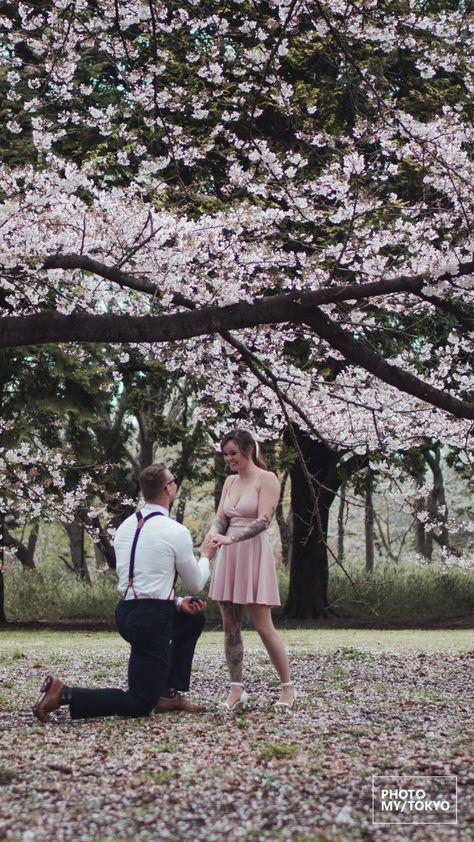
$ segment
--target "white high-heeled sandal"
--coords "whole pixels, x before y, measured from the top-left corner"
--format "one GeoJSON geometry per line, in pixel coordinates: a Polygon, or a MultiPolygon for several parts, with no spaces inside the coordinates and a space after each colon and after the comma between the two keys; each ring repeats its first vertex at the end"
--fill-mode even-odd
{"type": "MultiPolygon", "coordinates": [[[[248,702],[249,697],[247,692],[243,689],[240,696],[231,706],[227,701],[224,702],[224,706],[228,711],[232,711],[238,708],[245,708],[248,702]]],[[[243,684],[239,682],[230,682],[230,686],[238,686],[243,687],[243,684]]]]}
{"type": "MultiPolygon", "coordinates": [[[[297,698],[296,690],[294,690],[294,696],[291,702],[280,701],[276,701],[274,704],[275,707],[281,707],[290,709],[293,708],[297,698]]],[[[281,683],[281,688],[286,687],[294,687],[294,682],[290,681],[291,682],[281,683]]]]}

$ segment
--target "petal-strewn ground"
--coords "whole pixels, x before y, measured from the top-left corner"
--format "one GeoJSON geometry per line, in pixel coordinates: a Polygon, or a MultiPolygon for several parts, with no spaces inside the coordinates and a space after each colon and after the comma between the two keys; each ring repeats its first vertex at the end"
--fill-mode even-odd
{"type": "Polygon", "coordinates": [[[285,632],[299,695],[298,708],[287,714],[271,707],[277,695],[277,681],[255,634],[247,633],[246,679],[252,702],[247,712],[227,715],[218,704],[225,694],[226,677],[221,633],[206,633],[201,640],[195,660],[192,698],[206,701],[210,710],[199,716],[169,714],[138,720],[110,719],[71,723],[65,707],[44,727],[29,713],[44,673],[50,670],[72,685],[124,686],[127,648],[114,633],[0,633],[0,746],[0,839],[36,842],[130,840],[153,842],[160,840],[291,840],[297,842],[376,840],[471,840],[474,816],[472,759],[469,755],[469,732],[472,727],[472,636],[470,632],[381,632],[319,631],[285,632]],[[400,781],[406,776],[458,775],[459,825],[397,823],[380,826],[372,823],[372,775],[384,775],[400,781]]]}

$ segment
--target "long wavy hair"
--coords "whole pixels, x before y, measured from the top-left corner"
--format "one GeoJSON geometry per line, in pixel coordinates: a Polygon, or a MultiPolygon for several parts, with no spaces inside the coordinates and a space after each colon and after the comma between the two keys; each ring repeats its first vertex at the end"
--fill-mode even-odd
{"type": "Polygon", "coordinates": [[[241,428],[234,428],[225,435],[220,443],[221,451],[223,451],[224,446],[231,441],[235,442],[240,451],[243,455],[247,455],[250,448],[253,462],[259,467],[263,469],[268,468],[261,454],[261,449],[256,440],[249,431],[241,428]]]}

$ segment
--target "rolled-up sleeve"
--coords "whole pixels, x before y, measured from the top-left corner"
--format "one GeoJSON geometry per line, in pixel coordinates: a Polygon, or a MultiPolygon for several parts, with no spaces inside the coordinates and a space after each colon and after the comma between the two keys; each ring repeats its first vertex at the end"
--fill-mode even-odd
{"type": "Polygon", "coordinates": [[[187,529],[183,529],[179,536],[175,546],[176,558],[176,567],[178,574],[186,588],[195,593],[200,592],[206,583],[210,575],[210,566],[209,561],[205,556],[196,561],[194,553],[191,536],[187,529]]]}

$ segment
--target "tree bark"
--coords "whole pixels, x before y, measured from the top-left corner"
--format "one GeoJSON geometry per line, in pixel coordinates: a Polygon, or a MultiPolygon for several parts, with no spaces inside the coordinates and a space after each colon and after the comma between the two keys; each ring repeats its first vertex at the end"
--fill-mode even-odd
{"type": "MultiPolygon", "coordinates": [[[[99,565],[105,561],[110,569],[115,570],[116,568],[116,561],[115,552],[107,530],[102,524],[99,518],[95,517],[90,522],[93,528],[97,530],[99,538],[98,542],[94,543],[94,547],[96,562],[99,565]]],[[[116,517],[113,521],[114,525],[117,527],[124,518],[116,517]]]]}
{"type": "MultiPolygon", "coordinates": [[[[4,624],[7,623],[7,618],[5,612],[5,599],[4,576],[3,572],[0,568],[0,624],[4,624]]],[[[0,557],[0,566],[2,561],[0,557]]]]}
{"type": "Polygon", "coordinates": [[[224,463],[222,455],[218,452],[215,452],[214,457],[214,508],[216,512],[220,502],[220,501],[225,480],[224,463]]]}
{"type": "MultiPolygon", "coordinates": [[[[398,390],[412,395],[457,417],[474,419],[474,405],[433,386],[406,370],[385,360],[383,356],[375,352],[364,342],[354,337],[349,330],[345,330],[312,303],[321,303],[324,290],[305,294],[268,296],[251,303],[243,302],[233,305],[197,309],[160,316],[142,316],[76,313],[69,315],[54,313],[42,313],[26,316],[3,316],[0,328],[0,347],[77,341],[88,342],[134,342],[139,335],[142,342],[167,342],[200,336],[264,324],[288,322],[308,325],[333,348],[339,351],[349,362],[366,370],[398,390]]],[[[405,279],[402,288],[422,290],[423,282],[419,280],[412,284],[413,279],[405,279]]],[[[390,282],[386,280],[383,291],[374,293],[371,284],[362,284],[368,296],[370,286],[372,294],[388,294],[390,282]]],[[[342,287],[332,292],[336,301],[347,297],[347,289],[342,287]]]]}
{"type": "Polygon", "coordinates": [[[373,480],[371,472],[369,468],[367,475],[365,493],[365,549],[366,559],[365,568],[367,572],[372,572],[374,568],[374,519],[373,496],[373,480]]]}
{"type": "Polygon", "coordinates": [[[21,541],[11,534],[7,527],[4,525],[4,545],[10,547],[15,550],[18,559],[24,568],[29,569],[35,569],[34,557],[39,531],[39,523],[34,523],[32,527],[26,544],[21,541]]]}
{"type": "MultiPolygon", "coordinates": [[[[433,547],[433,532],[431,528],[427,530],[425,527],[425,556],[428,561],[432,561],[433,547]]],[[[429,520],[432,524],[436,514],[436,504],[435,504],[433,491],[430,491],[427,497],[427,507],[429,515],[429,520]]]]}
{"type": "Polygon", "coordinates": [[[4,531],[5,515],[0,513],[0,624],[4,624],[7,623],[7,618],[5,612],[5,593],[3,568],[4,558],[4,531]]]}
{"type": "Polygon", "coordinates": [[[344,559],[344,521],[346,502],[346,482],[343,482],[340,487],[339,496],[339,504],[337,522],[337,557],[339,562],[342,563],[344,559]]]}
{"type": "Polygon", "coordinates": [[[63,524],[69,539],[72,567],[75,573],[83,580],[90,584],[91,580],[85,557],[84,536],[84,528],[82,523],[76,522],[63,524]]]}
{"type": "Polygon", "coordinates": [[[178,523],[183,523],[184,519],[185,512],[187,500],[187,498],[184,494],[179,497],[175,518],[178,523]]]}
{"type": "MultiPolygon", "coordinates": [[[[416,512],[425,510],[427,503],[425,497],[418,497],[414,505],[415,513],[415,543],[416,553],[424,558],[427,558],[426,533],[424,522],[419,519],[416,515],[416,512]]],[[[422,487],[424,483],[424,468],[423,473],[415,476],[415,479],[418,487],[422,487]]]]}
{"type": "Polygon", "coordinates": [[[285,491],[287,480],[289,475],[287,470],[284,472],[281,484],[281,491],[280,498],[277,505],[275,514],[276,520],[279,530],[282,552],[282,563],[287,567],[289,559],[290,537],[290,516],[285,518],[283,510],[283,498],[285,491]]]}
{"type": "Polygon", "coordinates": [[[438,520],[441,516],[440,536],[435,537],[438,545],[449,548],[449,532],[447,524],[448,516],[447,506],[443,474],[441,464],[441,449],[438,443],[434,451],[434,457],[428,450],[425,454],[425,458],[432,472],[434,481],[433,488],[433,507],[435,511],[435,516],[438,520]],[[440,514],[440,507],[443,511],[440,514]]]}
{"type": "Polygon", "coordinates": [[[341,481],[337,473],[337,465],[341,454],[330,450],[325,445],[295,428],[295,432],[304,460],[307,471],[311,478],[310,483],[298,459],[290,470],[291,484],[291,502],[293,517],[293,534],[291,556],[289,593],[285,613],[289,618],[302,619],[316,619],[327,615],[328,605],[328,562],[327,541],[328,519],[330,507],[341,481]]]}

